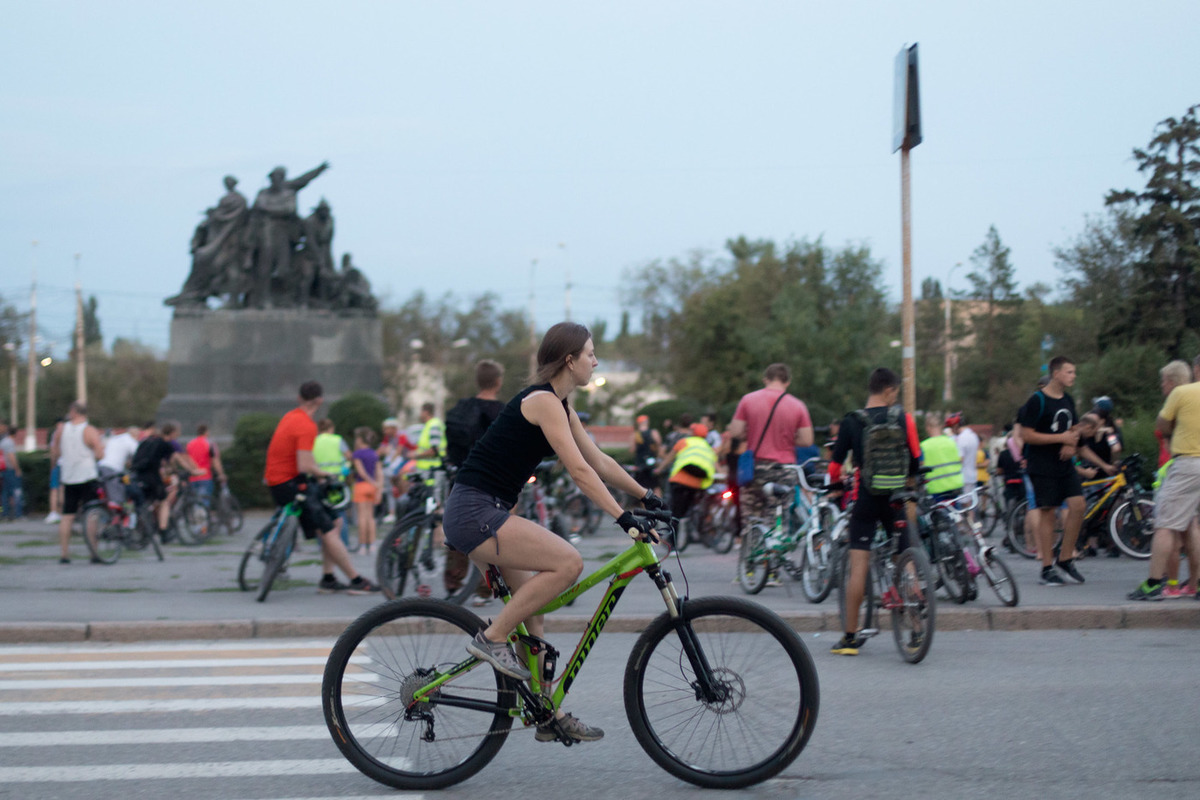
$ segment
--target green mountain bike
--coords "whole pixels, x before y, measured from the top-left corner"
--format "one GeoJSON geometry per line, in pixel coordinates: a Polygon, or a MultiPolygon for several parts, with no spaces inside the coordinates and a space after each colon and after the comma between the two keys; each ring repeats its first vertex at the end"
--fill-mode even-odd
{"type": "MultiPolygon", "coordinates": [[[[522,624],[510,640],[522,647],[534,678],[527,682],[514,680],[466,653],[465,645],[486,624],[468,609],[439,600],[407,598],[380,605],[357,618],[340,637],[327,661],[322,689],[324,715],[335,744],[356,768],[378,782],[403,790],[439,789],[462,781],[481,770],[498,752],[516,721],[528,730],[551,723],[627,585],[641,572],[651,577],[668,607],[638,638],[626,666],[623,691],[625,710],[635,737],[650,757],[672,775],[699,786],[731,789],[752,785],[778,774],[801,753],[814,729],[819,705],[819,683],[811,656],[799,636],[774,613],[744,598],[712,597],[693,600],[679,596],[650,544],[656,537],[643,537],[538,612],[551,613],[608,578],[608,587],[560,677],[555,677],[559,653],[546,641],[530,635],[522,624]]],[[[506,602],[510,592],[494,567],[487,576],[494,593],[506,602]]],[[[661,532],[673,532],[673,521],[667,512],[636,512],[657,521],[661,532]]],[[[559,741],[568,746],[574,741],[559,729],[559,741]]]]}

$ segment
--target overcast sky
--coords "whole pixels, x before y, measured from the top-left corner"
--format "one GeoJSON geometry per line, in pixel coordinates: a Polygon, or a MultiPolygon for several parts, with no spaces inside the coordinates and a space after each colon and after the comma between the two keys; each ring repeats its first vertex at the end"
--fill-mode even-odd
{"type": "MultiPolygon", "coordinates": [[[[534,258],[539,325],[562,318],[565,272],[573,273],[573,317],[619,319],[618,287],[625,269],[699,248],[718,253],[730,236],[867,244],[883,264],[890,295],[900,293],[899,156],[891,152],[893,59],[904,44],[919,41],[924,142],[912,154],[915,285],[967,261],[993,223],[1010,247],[1021,284],[1058,281],[1051,250],[1075,237],[1111,188],[1141,185],[1130,152],[1148,141],[1156,123],[1199,102],[1196,5],[1182,2],[835,3],[781,2],[265,2],[71,2],[4,0],[0,4],[0,295],[26,309],[31,270],[36,262],[42,335],[66,342],[75,278],[98,297],[105,336],[134,336],[165,350],[170,316],[160,299],[178,291],[189,272],[188,242],[203,210],[223,194],[222,175],[234,174],[250,200],[277,164],[297,175],[328,159],[333,167],[299,195],[302,214],[327,197],[336,220],[335,257],[349,250],[385,301],[398,304],[419,288],[431,294],[497,292],[506,307],[527,307],[534,258]]],[[[953,286],[965,288],[965,269],[955,273],[953,286]]]]}

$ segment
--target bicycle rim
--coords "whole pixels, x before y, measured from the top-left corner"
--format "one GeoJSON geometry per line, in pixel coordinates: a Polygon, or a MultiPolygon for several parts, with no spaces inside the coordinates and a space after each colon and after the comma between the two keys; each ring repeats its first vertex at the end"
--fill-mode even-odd
{"type": "Polygon", "coordinates": [[[915,664],[923,660],[928,653],[934,636],[936,612],[936,601],[931,569],[923,549],[909,548],[898,557],[893,574],[894,584],[902,606],[891,610],[894,639],[902,657],[906,662],[915,664]]]}
{"type": "Polygon", "coordinates": [[[408,599],[377,606],[360,617],[341,635],[326,664],[322,688],[323,713],[335,744],[355,767],[375,781],[400,789],[439,789],[467,779],[488,763],[503,744],[514,719],[505,709],[515,706],[515,683],[484,664],[457,676],[432,695],[429,703],[414,701],[412,692],[467,658],[464,645],[484,623],[468,610],[441,601],[408,599]],[[440,698],[460,697],[497,706],[495,713],[441,704],[440,698]],[[417,719],[418,713],[430,714],[431,720],[417,719]],[[427,741],[431,723],[433,740],[427,741]]]}
{"type": "Polygon", "coordinates": [[[743,591],[749,594],[758,594],[766,584],[769,570],[769,559],[764,547],[765,531],[760,525],[753,525],[748,528],[743,536],[738,561],[738,579],[743,591]]]}
{"type": "Polygon", "coordinates": [[[1011,607],[1017,606],[1019,602],[1019,591],[1014,577],[1001,557],[989,549],[986,556],[981,558],[981,568],[986,579],[1000,601],[1005,605],[1011,607]]]}
{"type": "Polygon", "coordinates": [[[112,522],[112,516],[107,507],[93,506],[84,513],[82,523],[85,541],[91,556],[106,564],[114,563],[120,558],[123,535],[119,527],[112,522]],[[94,532],[95,540],[94,545],[87,533],[89,529],[94,532]]]}
{"type": "Polygon", "coordinates": [[[214,528],[211,521],[211,517],[208,507],[199,502],[189,502],[183,510],[181,528],[187,530],[192,538],[190,544],[205,544],[214,533],[214,528]]]}
{"type": "MultiPolygon", "coordinates": [[[[839,618],[841,630],[846,631],[850,628],[847,617],[847,595],[850,572],[850,547],[841,547],[836,554],[833,567],[837,582],[839,618]]],[[[876,627],[875,604],[875,589],[876,583],[874,554],[871,553],[871,562],[864,582],[863,597],[859,607],[858,621],[856,627],[859,631],[876,627]]]]}
{"type": "Polygon", "coordinates": [[[1006,528],[1006,535],[1013,551],[1024,558],[1033,559],[1037,557],[1036,546],[1031,543],[1036,540],[1036,532],[1030,532],[1031,540],[1030,544],[1026,544],[1025,522],[1028,511],[1028,501],[1022,500],[1015,505],[1009,515],[1006,528]]]}
{"type": "Polygon", "coordinates": [[[263,571],[257,598],[258,602],[264,602],[272,588],[276,578],[291,551],[299,520],[293,516],[287,516],[282,522],[276,535],[272,538],[268,538],[267,551],[264,561],[263,571]]]}
{"type": "Polygon", "coordinates": [[[383,594],[389,600],[409,595],[416,596],[417,591],[416,560],[419,544],[428,534],[428,529],[433,523],[433,518],[422,511],[402,517],[385,538],[376,557],[376,578],[383,594]]]}
{"type": "Polygon", "coordinates": [[[633,732],[649,756],[675,777],[708,788],[741,788],[766,780],[786,768],[801,753],[817,721],[820,689],[812,659],[799,636],[774,614],[744,598],[712,597],[683,603],[683,618],[724,697],[706,702],[698,697],[697,678],[675,622],[665,613],[656,619],[635,644],[625,671],[624,696],[626,711],[633,732]]]}
{"type": "Polygon", "coordinates": [[[1153,521],[1154,503],[1147,498],[1138,496],[1119,505],[1113,512],[1109,520],[1109,530],[1113,543],[1126,555],[1139,559],[1146,559],[1150,557],[1151,546],[1154,530],[1153,521]]]}
{"type": "Polygon", "coordinates": [[[732,548],[735,539],[734,518],[732,509],[725,507],[721,507],[714,511],[711,524],[713,528],[711,547],[714,551],[720,554],[728,553],[732,548]]]}
{"type": "Polygon", "coordinates": [[[830,557],[833,548],[827,531],[822,530],[814,533],[810,543],[802,543],[798,549],[800,553],[801,587],[806,598],[813,603],[819,603],[828,597],[833,587],[833,568],[830,557]]]}
{"type": "Polygon", "coordinates": [[[239,565],[237,576],[238,584],[241,591],[254,591],[259,588],[261,581],[261,573],[258,564],[261,560],[263,549],[263,538],[260,533],[249,545],[243,555],[239,565]]]}

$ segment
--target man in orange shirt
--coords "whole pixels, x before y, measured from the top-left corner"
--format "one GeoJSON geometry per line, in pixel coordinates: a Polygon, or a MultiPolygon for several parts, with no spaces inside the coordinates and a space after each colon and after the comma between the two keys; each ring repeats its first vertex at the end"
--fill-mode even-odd
{"type": "Polygon", "coordinates": [[[323,402],[323,389],[317,381],[308,381],[299,388],[299,406],[283,416],[274,433],[267,450],[265,478],[274,503],[281,507],[291,502],[302,489],[306,493],[299,522],[306,539],[320,538],[324,573],[317,592],[325,594],[340,592],[363,594],[378,592],[378,588],[360,575],[354,567],[345,546],[338,535],[335,523],[320,501],[316,486],[316,478],[320,473],[312,452],[318,429],[313,418],[323,402]],[[337,580],[333,570],[336,565],[350,581],[348,585],[337,580]]]}

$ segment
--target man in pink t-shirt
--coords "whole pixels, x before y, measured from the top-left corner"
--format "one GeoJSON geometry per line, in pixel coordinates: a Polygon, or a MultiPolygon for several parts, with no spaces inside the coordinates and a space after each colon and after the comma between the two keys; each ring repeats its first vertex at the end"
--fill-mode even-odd
{"type": "Polygon", "coordinates": [[[790,370],[785,364],[775,363],[768,367],[763,375],[764,388],[745,395],[740,400],[729,428],[730,435],[745,441],[747,447],[755,451],[755,479],[740,491],[743,527],[773,513],[774,503],[764,496],[762,489],[767,482],[791,486],[798,484],[797,472],[783,465],[796,464],[795,447],[809,447],[813,442],[813,426],[807,407],[802,401],[787,392],[790,381],[790,370]]]}

